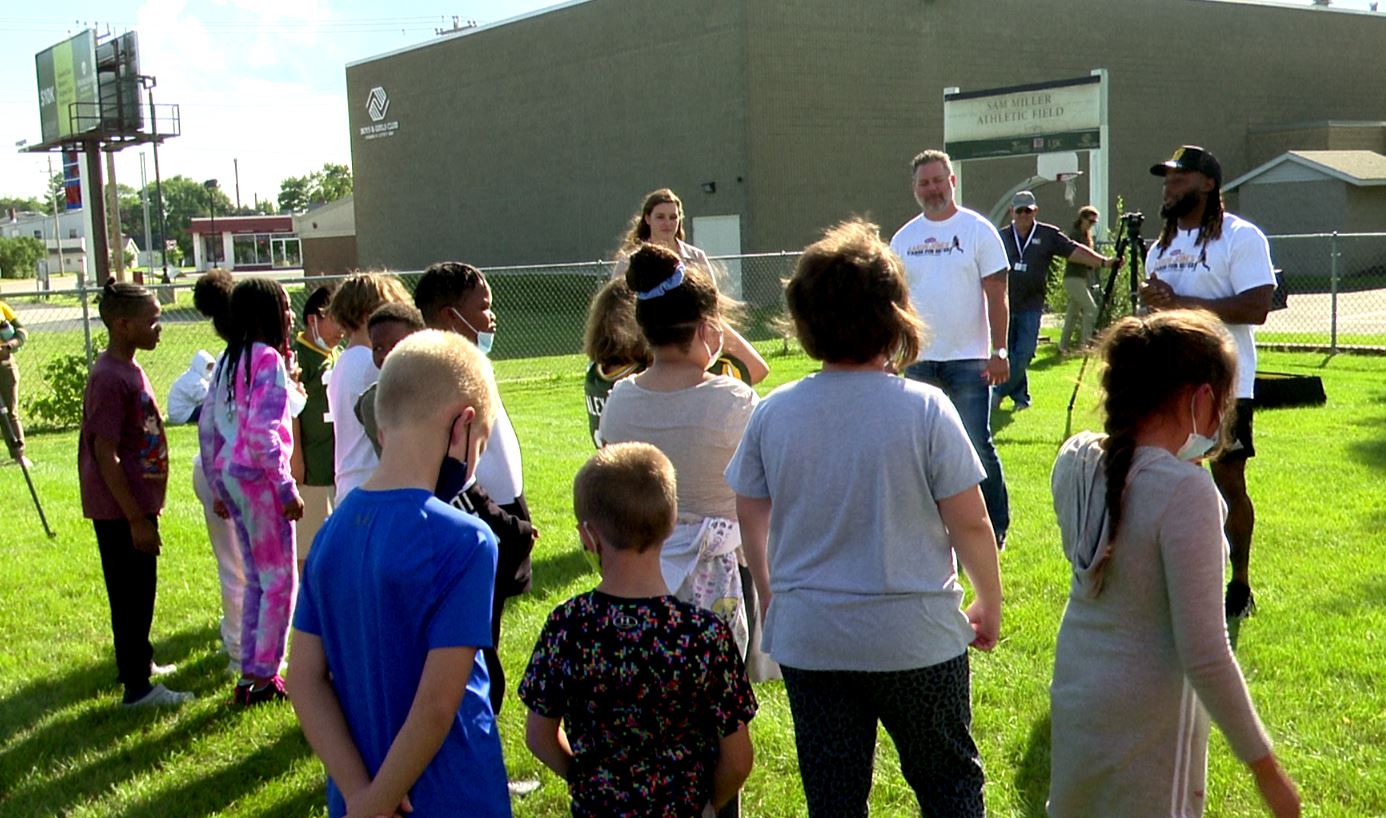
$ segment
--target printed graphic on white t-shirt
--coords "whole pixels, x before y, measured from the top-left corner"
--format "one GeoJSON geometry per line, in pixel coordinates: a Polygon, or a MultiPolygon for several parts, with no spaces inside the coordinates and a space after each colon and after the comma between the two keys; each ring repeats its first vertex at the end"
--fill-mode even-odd
{"type": "Polygon", "coordinates": [[[1010,267],[998,230],[989,221],[971,209],[959,208],[956,214],[943,221],[933,221],[921,214],[902,227],[892,239],[891,246],[904,262],[912,305],[928,327],[930,342],[921,350],[918,360],[945,361],[989,358],[991,348],[986,304],[980,279],[1010,267]]]}
{"type": "MultiPolygon", "coordinates": [[[[1275,280],[1267,239],[1255,225],[1232,214],[1225,214],[1220,238],[1202,244],[1198,243],[1199,230],[1179,230],[1168,247],[1163,250],[1155,243],[1147,253],[1146,274],[1169,284],[1176,294],[1208,299],[1225,298],[1260,287],[1274,286],[1275,280]]],[[[1238,369],[1237,398],[1253,398],[1256,363],[1253,326],[1227,323],[1227,328],[1238,346],[1238,369]]]]}

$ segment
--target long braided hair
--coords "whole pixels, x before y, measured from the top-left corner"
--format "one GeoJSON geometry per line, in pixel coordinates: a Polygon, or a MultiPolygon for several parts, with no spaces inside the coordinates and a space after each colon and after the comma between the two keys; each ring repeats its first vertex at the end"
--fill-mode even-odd
{"type": "Polygon", "coordinates": [[[1100,352],[1105,365],[1102,377],[1105,440],[1101,443],[1105,457],[1109,541],[1115,542],[1123,513],[1123,493],[1137,446],[1136,437],[1139,427],[1149,418],[1164,410],[1188,388],[1209,384],[1218,400],[1229,404],[1233,399],[1237,360],[1235,344],[1218,318],[1203,310],[1169,310],[1143,317],[1129,316],[1112,325],[1102,337],[1100,352]]]}
{"type": "MultiPolygon", "coordinates": [[[[1199,233],[1195,245],[1205,245],[1221,237],[1225,211],[1220,182],[1215,182],[1213,189],[1207,194],[1203,213],[1199,226],[1199,233]]],[[[1178,232],[1178,217],[1170,217],[1165,220],[1157,244],[1162,257],[1178,232]]]]}
{"type": "Polygon", "coordinates": [[[239,363],[244,362],[246,388],[251,384],[251,362],[249,351],[254,343],[258,342],[277,350],[286,362],[288,358],[288,334],[285,328],[285,315],[289,308],[287,294],[281,285],[267,278],[255,277],[239,281],[232,291],[229,304],[230,325],[223,371],[229,394],[235,396],[234,374],[239,363]]]}

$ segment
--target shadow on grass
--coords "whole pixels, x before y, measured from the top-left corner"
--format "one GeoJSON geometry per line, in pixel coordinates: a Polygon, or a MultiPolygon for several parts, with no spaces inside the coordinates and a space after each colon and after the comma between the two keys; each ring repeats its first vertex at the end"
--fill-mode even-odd
{"type": "Polygon", "coordinates": [[[544,556],[533,561],[534,591],[542,593],[552,588],[565,587],[575,579],[586,574],[591,574],[594,586],[598,580],[596,574],[592,572],[587,561],[580,553],[578,544],[574,543],[571,548],[547,552],[544,556]]]}
{"type": "MultiPolygon", "coordinates": [[[[229,682],[223,674],[225,659],[214,650],[218,631],[210,626],[180,632],[155,644],[155,653],[161,661],[178,661],[180,668],[168,681],[172,688],[192,691],[199,700],[177,709],[125,709],[120,707],[113,660],[88,663],[33,682],[0,701],[0,781],[7,782],[2,799],[19,808],[17,814],[60,815],[106,794],[114,787],[159,766],[205,736],[232,731],[243,714],[229,705],[229,682]],[[140,736],[138,744],[128,749],[115,749],[132,734],[140,736]]],[[[199,776],[178,789],[154,796],[157,802],[130,809],[130,814],[208,814],[228,805],[310,753],[299,731],[291,730],[269,747],[259,748],[242,762],[207,776],[199,776]],[[189,813],[189,804],[203,805],[189,813]]]]}
{"type": "Polygon", "coordinates": [[[1015,789],[1019,795],[1025,818],[1044,818],[1049,788],[1051,745],[1051,717],[1048,711],[1032,724],[1024,753],[1017,766],[1014,781],[1015,789]]]}
{"type": "MultiPolygon", "coordinates": [[[[1365,465],[1380,470],[1386,470],[1386,436],[1369,439],[1355,440],[1348,446],[1348,450],[1354,458],[1365,465]]],[[[1386,429],[1386,418],[1368,426],[1380,429],[1386,429]]]]}

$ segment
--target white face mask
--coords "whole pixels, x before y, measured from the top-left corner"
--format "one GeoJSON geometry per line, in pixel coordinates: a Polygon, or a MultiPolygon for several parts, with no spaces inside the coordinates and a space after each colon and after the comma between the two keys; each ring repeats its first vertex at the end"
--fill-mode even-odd
{"type": "Polygon", "coordinates": [[[725,335],[723,330],[719,329],[719,338],[718,345],[715,349],[711,348],[704,340],[704,346],[708,353],[708,365],[710,366],[718,360],[719,360],[723,352],[725,335]]]}
{"type": "Polygon", "coordinates": [[[476,336],[476,344],[478,348],[483,354],[488,356],[492,348],[495,337],[495,332],[480,332],[455,309],[449,306],[449,310],[470,329],[471,329],[476,336]]]}
{"type": "MultiPolygon", "coordinates": [[[[1217,438],[1202,435],[1197,432],[1197,418],[1194,410],[1195,399],[1191,396],[1191,417],[1194,427],[1176,454],[1179,459],[1192,462],[1202,459],[1217,443],[1217,438]]],[[[1221,429],[1221,418],[1219,418],[1215,428],[1221,429]]]]}

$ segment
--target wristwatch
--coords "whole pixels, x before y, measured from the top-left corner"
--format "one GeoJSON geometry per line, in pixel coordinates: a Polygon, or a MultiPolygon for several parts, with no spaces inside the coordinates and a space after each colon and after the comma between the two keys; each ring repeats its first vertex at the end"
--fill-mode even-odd
{"type": "Polygon", "coordinates": [[[1007,348],[1003,347],[994,350],[993,355],[1003,360],[1008,360],[1008,356],[1009,357],[1007,348]]]}

